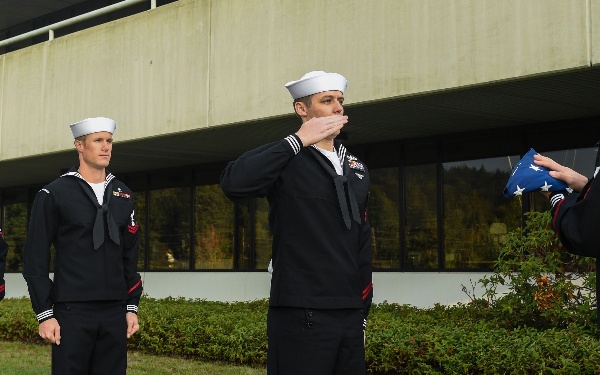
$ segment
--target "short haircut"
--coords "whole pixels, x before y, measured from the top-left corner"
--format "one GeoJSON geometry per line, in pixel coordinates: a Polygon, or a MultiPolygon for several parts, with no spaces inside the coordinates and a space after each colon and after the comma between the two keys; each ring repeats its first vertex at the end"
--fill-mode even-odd
{"type": "Polygon", "coordinates": [[[300,102],[304,103],[307,107],[308,108],[310,108],[312,101],[312,97],[314,94],[313,95],[309,95],[304,97],[299,98],[295,100],[294,101],[294,107],[296,102],[300,102]]]}
{"type": "Polygon", "coordinates": [[[314,94],[295,99],[293,103],[294,113],[300,118],[302,117],[297,113],[295,105],[298,102],[304,103],[307,108],[310,108],[312,101],[312,97],[314,94]]]}

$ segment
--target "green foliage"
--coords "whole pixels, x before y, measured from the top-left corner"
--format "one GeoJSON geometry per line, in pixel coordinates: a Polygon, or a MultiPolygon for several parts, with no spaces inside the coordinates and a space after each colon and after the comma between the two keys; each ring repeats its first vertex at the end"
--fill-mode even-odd
{"type": "MultiPolygon", "coordinates": [[[[513,317],[488,305],[484,300],[477,300],[483,303],[452,306],[436,306],[430,309],[420,309],[410,306],[384,303],[373,306],[368,323],[366,350],[367,366],[371,375],[383,375],[403,373],[422,374],[578,374],[596,373],[600,367],[600,343],[595,325],[587,327],[575,324],[541,330],[534,327],[509,328],[506,322],[513,317]]],[[[143,296],[139,316],[141,329],[128,342],[130,350],[144,353],[195,359],[204,362],[216,362],[258,367],[265,367],[267,346],[266,327],[267,301],[227,303],[167,298],[159,300],[143,296]]],[[[0,341],[18,341],[42,343],[38,335],[38,327],[28,299],[6,299],[0,302],[0,341]]]]}
{"type": "Polygon", "coordinates": [[[565,327],[573,323],[584,326],[595,325],[595,308],[596,304],[594,259],[571,255],[562,247],[557,237],[550,227],[551,217],[550,212],[529,212],[527,216],[525,228],[508,233],[507,240],[502,249],[493,274],[480,280],[486,291],[484,295],[485,301],[477,301],[478,306],[489,307],[500,316],[505,316],[505,326],[510,327],[527,326],[536,328],[565,327]],[[503,287],[508,288],[508,293],[502,293],[497,290],[503,287]]]}
{"type": "Polygon", "coordinates": [[[266,301],[226,303],[168,298],[161,300],[146,298],[141,301],[139,318],[142,329],[129,340],[129,348],[156,354],[189,357],[204,361],[223,362],[256,366],[265,365],[267,340],[266,333],[266,317],[267,305],[266,301]]]}
{"type": "Polygon", "coordinates": [[[574,325],[563,328],[541,330],[531,327],[509,329],[503,326],[505,318],[499,319],[495,313],[469,305],[437,306],[431,309],[418,309],[414,307],[383,303],[376,306],[368,323],[366,355],[368,368],[371,374],[388,375],[401,373],[420,374],[587,374],[596,373],[600,367],[600,342],[597,338],[597,331],[574,325]]]}
{"type": "Polygon", "coordinates": [[[27,298],[21,298],[19,299],[6,299],[0,302],[0,341],[19,341],[29,343],[42,342],[38,335],[38,325],[31,307],[31,301],[27,298]]]}

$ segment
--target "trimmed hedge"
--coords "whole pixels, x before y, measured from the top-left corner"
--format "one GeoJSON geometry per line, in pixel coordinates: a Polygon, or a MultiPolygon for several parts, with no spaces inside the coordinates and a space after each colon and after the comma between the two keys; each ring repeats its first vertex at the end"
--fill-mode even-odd
{"type": "MultiPolygon", "coordinates": [[[[595,326],[570,325],[564,328],[535,329],[530,327],[511,327],[511,317],[473,304],[450,307],[438,306],[432,309],[419,309],[409,306],[383,303],[373,306],[368,325],[366,354],[368,367],[371,374],[573,374],[591,374],[600,371],[600,345],[598,330],[595,326]]],[[[267,300],[244,303],[224,303],[170,298],[159,300],[143,297],[140,308],[140,331],[129,340],[129,349],[155,354],[192,358],[204,361],[221,362],[259,367],[265,366],[267,345],[266,328],[267,300]]],[[[37,333],[38,328],[28,299],[6,299],[0,303],[0,340],[42,343],[37,333]]]]}

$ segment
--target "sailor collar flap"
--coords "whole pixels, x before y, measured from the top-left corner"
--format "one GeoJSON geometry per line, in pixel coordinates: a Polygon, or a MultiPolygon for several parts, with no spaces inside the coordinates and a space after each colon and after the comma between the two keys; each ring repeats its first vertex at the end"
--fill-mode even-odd
{"type": "Polygon", "coordinates": [[[104,201],[101,206],[88,183],[85,180],[77,171],[72,169],[61,177],[70,176],[75,177],[81,188],[97,208],[93,229],[93,242],[94,250],[98,250],[103,243],[105,238],[104,229],[104,221],[103,219],[105,216],[109,233],[109,237],[115,244],[120,245],[120,239],[118,226],[110,212],[108,205],[113,194],[106,194],[112,189],[112,180],[114,179],[114,175],[108,173],[104,183],[105,190],[104,197],[104,201]]]}

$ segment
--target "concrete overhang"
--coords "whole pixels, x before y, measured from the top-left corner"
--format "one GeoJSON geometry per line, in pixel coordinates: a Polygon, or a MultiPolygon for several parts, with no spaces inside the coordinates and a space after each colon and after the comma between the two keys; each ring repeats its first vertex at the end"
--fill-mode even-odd
{"type": "MultiPolygon", "coordinates": [[[[350,120],[344,131],[346,145],[367,144],[397,140],[404,140],[507,128],[529,125],[573,120],[593,122],[600,121],[600,67],[595,67],[571,71],[422,94],[367,103],[348,104],[345,108],[350,120]]],[[[256,146],[279,139],[296,131],[299,126],[299,120],[291,115],[237,124],[218,126],[200,130],[132,141],[120,142],[116,139],[110,169],[115,174],[211,163],[225,162],[256,146]]],[[[44,183],[52,180],[63,170],[77,163],[75,151],[71,151],[0,162],[0,187],[19,186],[44,183]]],[[[599,124],[588,126],[596,129],[599,124]]]]}

